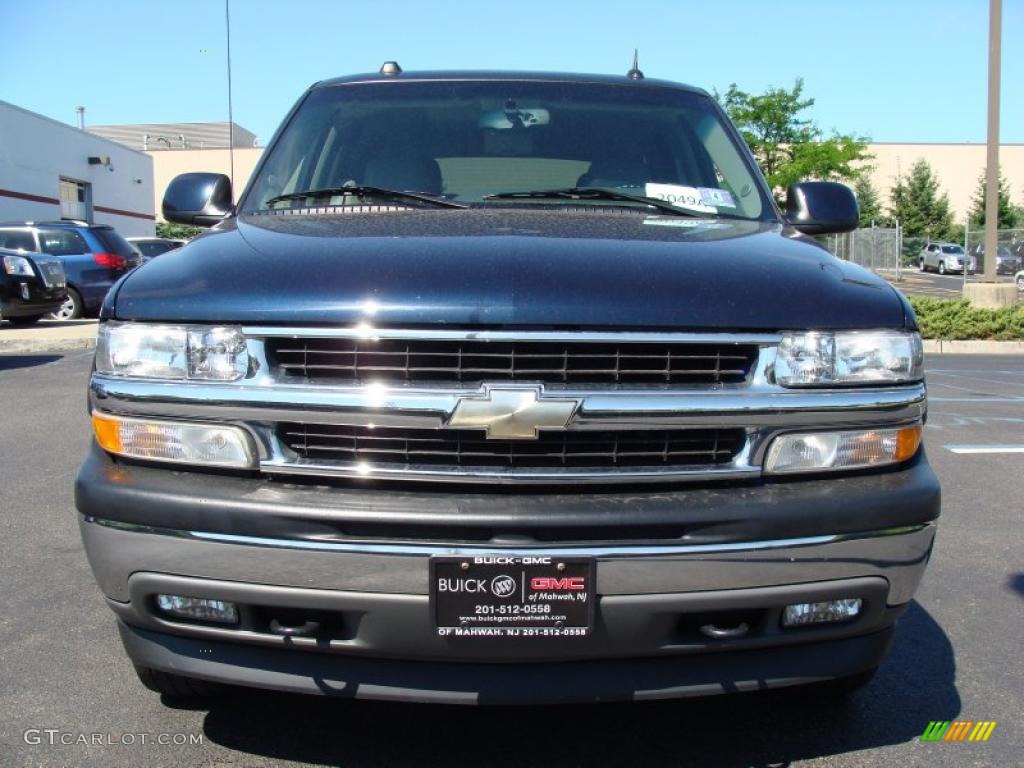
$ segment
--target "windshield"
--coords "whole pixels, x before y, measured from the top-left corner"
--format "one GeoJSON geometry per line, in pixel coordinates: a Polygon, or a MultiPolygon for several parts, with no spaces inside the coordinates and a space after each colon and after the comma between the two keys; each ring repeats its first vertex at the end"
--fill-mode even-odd
{"type": "Polygon", "coordinates": [[[942,246],[943,253],[956,254],[962,254],[963,252],[962,247],[958,245],[946,245],[942,246]]]}
{"type": "Polygon", "coordinates": [[[416,192],[474,205],[495,206],[536,202],[581,205],[637,205],[633,202],[595,197],[581,200],[538,197],[514,200],[485,198],[506,193],[595,187],[664,200],[702,215],[726,215],[757,220],[773,215],[761,184],[709,97],[677,89],[568,82],[533,82],[496,80],[349,84],[319,88],[309,94],[270,151],[242,204],[243,213],[304,206],[366,202],[365,198],[336,194],[338,188],[356,186],[416,192]],[[324,191],[316,198],[272,199],[313,190],[324,191]]]}

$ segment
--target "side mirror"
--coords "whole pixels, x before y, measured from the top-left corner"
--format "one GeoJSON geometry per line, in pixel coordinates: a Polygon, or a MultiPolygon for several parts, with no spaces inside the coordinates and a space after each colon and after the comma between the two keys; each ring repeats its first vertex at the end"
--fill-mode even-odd
{"type": "Polygon", "coordinates": [[[163,216],[167,221],[182,224],[208,227],[216,224],[232,211],[233,205],[232,189],[230,180],[226,175],[206,172],[194,172],[177,175],[168,186],[163,198],[162,207],[163,216]]]}
{"type": "Polygon", "coordinates": [[[850,188],[840,183],[818,181],[796,183],[788,187],[786,218],[789,223],[800,232],[811,235],[846,232],[855,229],[859,222],[859,208],[854,195],[850,188]]]}

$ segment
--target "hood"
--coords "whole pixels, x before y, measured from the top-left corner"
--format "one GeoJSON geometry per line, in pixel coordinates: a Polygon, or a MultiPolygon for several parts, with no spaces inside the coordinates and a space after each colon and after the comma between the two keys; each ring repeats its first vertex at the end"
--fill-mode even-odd
{"type": "Polygon", "coordinates": [[[227,222],[180,249],[166,253],[135,270],[120,284],[111,315],[134,320],[329,325],[368,322],[383,326],[431,325],[723,330],[903,327],[906,321],[903,302],[888,284],[861,268],[834,259],[826,250],[788,228],[768,222],[694,219],[605,208],[522,208],[390,211],[325,215],[247,215],[227,222]]]}

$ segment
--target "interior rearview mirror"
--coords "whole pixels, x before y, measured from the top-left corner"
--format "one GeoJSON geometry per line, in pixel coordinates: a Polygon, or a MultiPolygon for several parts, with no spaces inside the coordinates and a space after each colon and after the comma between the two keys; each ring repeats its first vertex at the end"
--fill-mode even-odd
{"type": "Polygon", "coordinates": [[[495,110],[483,112],[478,121],[478,127],[499,130],[510,130],[521,129],[544,125],[548,125],[550,121],[550,114],[548,110],[543,108],[522,107],[509,103],[504,110],[495,110]]]}
{"type": "Polygon", "coordinates": [[[167,187],[162,204],[163,217],[169,222],[206,227],[213,226],[233,210],[232,188],[230,179],[224,174],[201,172],[192,172],[176,176],[167,187]]]}
{"type": "Polygon", "coordinates": [[[855,196],[850,188],[840,183],[820,181],[794,183],[788,187],[786,218],[789,223],[800,232],[811,235],[846,232],[855,229],[859,222],[859,209],[855,196]]]}

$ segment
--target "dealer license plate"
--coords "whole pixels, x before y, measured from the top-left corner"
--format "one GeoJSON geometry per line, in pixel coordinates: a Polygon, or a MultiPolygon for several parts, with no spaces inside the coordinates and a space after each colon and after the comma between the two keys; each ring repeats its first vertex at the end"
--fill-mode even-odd
{"type": "Polygon", "coordinates": [[[595,564],[592,558],[531,556],[484,555],[467,557],[433,557],[430,562],[430,589],[431,607],[437,634],[448,637],[584,637],[592,630],[595,600],[595,564]]]}

